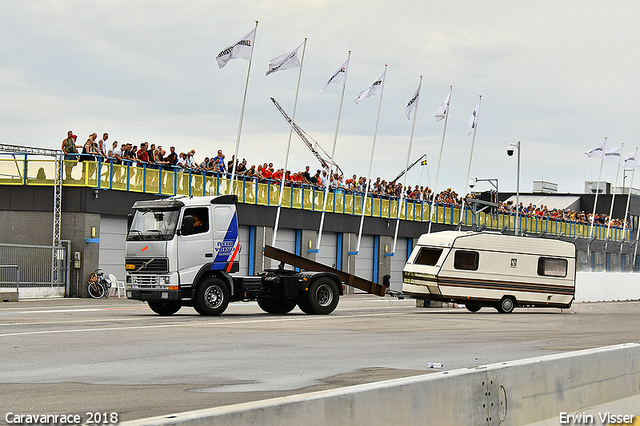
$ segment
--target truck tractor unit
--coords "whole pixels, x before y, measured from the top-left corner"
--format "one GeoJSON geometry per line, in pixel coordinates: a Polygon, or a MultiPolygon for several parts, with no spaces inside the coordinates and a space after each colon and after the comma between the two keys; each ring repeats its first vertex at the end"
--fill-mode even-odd
{"type": "Polygon", "coordinates": [[[239,254],[242,248],[239,243],[236,205],[238,196],[232,195],[199,197],[174,197],[156,200],[136,202],[133,206],[135,213],[129,217],[125,259],[127,299],[146,301],[153,311],[161,315],[173,315],[183,306],[191,306],[202,315],[221,315],[232,301],[256,301],[262,310],[273,314],[286,314],[297,306],[306,314],[328,314],[334,311],[343,292],[343,280],[340,276],[341,272],[281,250],[266,246],[264,253],[282,261],[277,269],[269,269],[255,276],[239,276],[239,254]],[[285,269],[285,261],[289,264],[307,269],[299,271],[285,269]],[[318,265],[319,271],[308,270],[318,265]]]}

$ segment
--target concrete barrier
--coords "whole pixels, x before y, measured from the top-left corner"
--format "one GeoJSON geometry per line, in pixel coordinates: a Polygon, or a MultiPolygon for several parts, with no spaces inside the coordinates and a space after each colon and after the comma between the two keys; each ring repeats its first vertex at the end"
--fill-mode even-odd
{"type": "Polygon", "coordinates": [[[593,272],[578,272],[576,275],[576,283],[575,302],[590,302],[617,301],[640,300],[640,275],[636,273],[593,272]]]}
{"type": "MultiPolygon", "coordinates": [[[[127,426],[150,425],[164,426],[173,425],[243,425],[314,426],[355,425],[379,426],[396,425],[562,425],[563,415],[580,415],[585,410],[599,410],[617,415],[637,416],[640,412],[640,343],[626,344],[437,373],[268,400],[144,419],[120,423],[127,426]]],[[[600,424],[596,413],[593,424],[600,424]]]]}
{"type": "Polygon", "coordinates": [[[0,302],[18,302],[19,300],[19,294],[17,290],[0,289],[0,302]]]}

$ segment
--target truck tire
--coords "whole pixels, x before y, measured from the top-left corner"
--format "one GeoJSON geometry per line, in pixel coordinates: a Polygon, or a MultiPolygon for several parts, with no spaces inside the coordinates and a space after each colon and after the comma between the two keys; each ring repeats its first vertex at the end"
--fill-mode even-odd
{"type": "Polygon", "coordinates": [[[196,298],[194,308],[199,314],[209,316],[216,316],[222,314],[226,309],[230,300],[230,293],[226,284],[218,278],[212,277],[208,277],[197,287],[196,294],[196,298]]]}
{"type": "Polygon", "coordinates": [[[511,297],[504,297],[499,303],[496,308],[500,313],[510,313],[514,310],[516,303],[515,299],[511,297]]]}
{"type": "Polygon", "coordinates": [[[304,313],[315,314],[324,315],[329,314],[335,310],[339,301],[339,293],[338,288],[335,282],[329,278],[325,277],[322,277],[312,282],[307,293],[307,301],[301,305],[309,304],[304,307],[309,308],[310,312],[308,312],[300,306],[304,313]]]}
{"type": "Polygon", "coordinates": [[[268,313],[275,314],[286,314],[290,312],[294,309],[296,305],[295,301],[292,301],[284,299],[262,299],[257,301],[259,306],[263,311],[268,313]]]}
{"type": "Polygon", "coordinates": [[[181,309],[181,304],[177,302],[167,301],[148,301],[148,305],[152,311],[162,316],[168,316],[172,315],[177,312],[181,309]]]}

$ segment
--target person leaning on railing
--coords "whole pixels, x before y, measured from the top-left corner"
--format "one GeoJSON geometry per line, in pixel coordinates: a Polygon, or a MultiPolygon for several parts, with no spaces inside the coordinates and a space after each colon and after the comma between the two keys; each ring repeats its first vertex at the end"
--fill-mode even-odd
{"type": "Polygon", "coordinates": [[[61,148],[64,153],[65,167],[65,179],[71,179],[71,173],[74,166],[78,158],[78,149],[83,147],[80,145],[76,145],[77,136],[73,134],[73,131],[68,131],[67,138],[63,140],[61,148]]]}

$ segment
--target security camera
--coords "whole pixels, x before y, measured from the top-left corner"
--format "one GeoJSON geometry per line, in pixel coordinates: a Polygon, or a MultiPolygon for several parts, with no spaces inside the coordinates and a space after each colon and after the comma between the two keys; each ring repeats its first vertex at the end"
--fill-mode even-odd
{"type": "Polygon", "coordinates": [[[510,145],[507,149],[507,155],[509,156],[513,156],[514,152],[514,147],[510,145]]]}
{"type": "Polygon", "coordinates": [[[474,187],[476,183],[476,179],[474,178],[472,179],[470,179],[469,183],[469,187],[471,188],[475,188],[474,187]]]}

